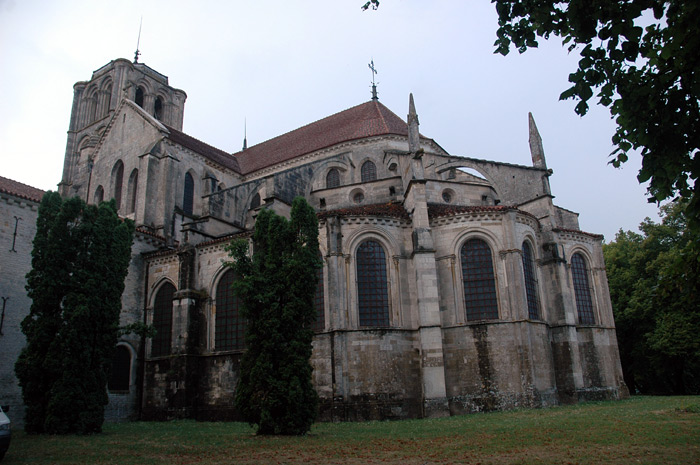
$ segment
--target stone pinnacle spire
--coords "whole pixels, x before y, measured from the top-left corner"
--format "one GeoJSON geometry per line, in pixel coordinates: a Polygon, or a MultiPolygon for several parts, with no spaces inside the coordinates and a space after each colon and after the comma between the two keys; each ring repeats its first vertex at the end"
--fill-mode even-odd
{"type": "Polygon", "coordinates": [[[532,113],[528,113],[529,121],[529,142],[531,155],[534,167],[539,168],[547,169],[545,156],[541,137],[534,120],[532,113]]]}
{"type": "Polygon", "coordinates": [[[416,154],[419,150],[419,122],[415,107],[414,100],[412,93],[409,96],[409,112],[407,117],[409,142],[409,150],[412,154],[416,154]]]}

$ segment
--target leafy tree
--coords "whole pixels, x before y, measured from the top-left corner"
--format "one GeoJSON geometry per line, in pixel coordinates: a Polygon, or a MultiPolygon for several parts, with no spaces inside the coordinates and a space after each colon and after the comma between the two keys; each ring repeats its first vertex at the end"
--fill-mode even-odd
{"type": "Polygon", "coordinates": [[[650,181],[649,189],[650,201],[660,201],[678,194],[685,199],[688,216],[694,227],[700,226],[700,185],[697,181],[700,171],[700,73],[698,21],[700,14],[700,2],[693,0],[494,0],[499,17],[497,52],[506,55],[513,44],[520,53],[538,45],[537,38],[561,37],[570,50],[579,49],[581,57],[577,70],[568,76],[572,86],[561,94],[561,99],[579,99],[575,112],[584,116],[589,108],[588,102],[597,91],[598,103],[608,107],[618,126],[613,141],[612,165],[617,166],[626,161],[630,150],[640,150],[643,159],[638,178],[640,182],[650,181]]]}
{"type": "Polygon", "coordinates": [[[106,383],[113,350],[116,346],[122,293],[129,263],[134,227],[132,222],[119,220],[114,201],[104,202],[98,206],[86,204],[78,198],[63,200],[57,192],[46,192],[40,205],[32,257],[32,269],[27,276],[27,292],[32,301],[29,315],[21,323],[27,342],[15,366],[26,407],[25,428],[27,432],[60,434],[75,433],[85,434],[99,432],[104,420],[104,407],[107,403],[106,383]]]}
{"type": "Polygon", "coordinates": [[[241,303],[243,317],[247,318],[246,343],[247,350],[242,358],[239,381],[236,392],[236,406],[246,421],[258,427],[258,434],[302,435],[308,432],[316,416],[318,398],[311,381],[312,369],[309,361],[311,354],[313,333],[311,326],[316,317],[313,301],[316,287],[319,262],[317,218],[314,211],[302,197],[294,199],[289,221],[269,210],[262,210],[257,217],[253,237],[253,258],[248,255],[248,243],[244,240],[235,241],[230,246],[231,266],[237,276],[233,288],[241,303]]]}
{"type": "Polygon", "coordinates": [[[620,231],[613,242],[603,246],[625,380],[632,392],[685,394],[700,392],[700,281],[700,236],[696,230],[688,228],[682,201],[662,206],[663,219],[661,224],[656,224],[647,219],[639,226],[642,234],[620,231]]]}

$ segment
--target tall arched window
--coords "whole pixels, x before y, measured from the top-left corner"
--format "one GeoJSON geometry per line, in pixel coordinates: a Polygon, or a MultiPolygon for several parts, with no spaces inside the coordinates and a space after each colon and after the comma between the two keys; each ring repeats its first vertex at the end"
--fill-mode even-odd
{"type": "Polygon", "coordinates": [[[376,240],[365,240],[358,248],[356,254],[356,273],[358,300],[359,322],[360,326],[372,327],[389,326],[389,305],[386,257],[383,247],[376,240]]]}
{"type": "Polygon", "coordinates": [[[115,165],[112,172],[113,174],[113,197],[116,201],[117,211],[121,208],[122,189],[123,183],[124,166],[122,162],[118,161],[115,165]]]}
{"type": "Polygon", "coordinates": [[[329,188],[334,188],[339,186],[340,184],[340,177],[339,170],[335,168],[333,168],[328,171],[326,179],[326,187],[329,188]]]}
{"type": "Polygon", "coordinates": [[[152,338],[151,357],[157,357],[171,354],[172,319],[173,299],[175,292],[175,287],[169,283],[165,283],[157,292],[154,303],[153,318],[153,326],[156,331],[156,335],[152,338]]]}
{"type": "Polygon", "coordinates": [[[377,179],[377,173],[375,164],[369,160],[362,164],[361,171],[361,182],[367,182],[372,181],[377,179]]]}
{"type": "Polygon", "coordinates": [[[112,360],[110,376],[108,380],[108,387],[109,391],[128,391],[130,387],[131,373],[131,352],[125,345],[118,345],[115,350],[112,360]]]}
{"type": "Polygon", "coordinates": [[[104,92],[104,105],[102,111],[102,116],[107,116],[109,112],[111,104],[112,84],[110,83],[105,87],[104,92]]]}
{"type": "Polygon", "coordinates": [[[154,117],[159,120],[162,120],[163,112],[163,103],[162,99],[159,95],[155,100],[154,105],[154,117]]]}
{"type": "Polygon", "coordinates": [[[580,324],[595,324],[594,314],[589,282],[588,269],[584,257],[579,253],[575,253],[572,257],[571,262],[571,266],[578,316],[580,324]]]}
{"type": "Polygon", "coordinates": [[[184,184],[183,205],[183,210],[185,214],[189,215],[193,215],[194,189],[194,180],[191,174],[189,172],[185,174],[184,184]]]}
{"type": "Polygon", "coordinates": [[[531,246],[529,242],[525,241],[522,246],[522,260],[528,309],[528,314],[530,319],[539,319],[539,300],[537,290],[537,283],[534,259],[531,246]]]}
{"type": "Polygon", "coordinates": [[[239,300],[233,291],[232,284],[235,279],[235,273],[231,270],[227,270],[219,281],[216,291],[215,339],[214,340],[214,351],[245,349],[245,331],[246,323],[239,312],[239,300]]]}
{"type": "Polygon", "coordinates": [[[104,199],[104,190],[102,186],[103,185],[99,185],[96,190],[93,198],[94,204],[98,204],[102,202],[104,199]]]}
{"type": "Polygon", "coordinates": [[[136,89],[135,96],[135,100],[134,100],[137,105],[143,108],[144,98],[144,92],[143,88],[139,87],[136,89]]]}
{"type": "MultiPolygon", "coordinates": [[[[318,277],[316,291],[314,299],[314,304],[317,314],[315,322],[312,329],[317,332],[323,331],[325,328],[325,297],[323,275],[323,267],[321,266],[318,271],[318,277]]],[[[323,264],[323,259],[319,253],[319,259],[323,264]]]]}
{"type": "Polygon", "coordinates": [[[128,184],[127,205],[127,213],[134,213],[135,209],[137,197],[138,175],[138,169],[134,169],[131,174],[129,178],[128,184]]]}
{"type": "Polygon", "coordinates": [[[463,278],[464,297],[467,321],[498,319],[498,306],[491,250],[486,242],[480,239],[470,239],[463,244],[461,251],[461,263],[463,278]]]}

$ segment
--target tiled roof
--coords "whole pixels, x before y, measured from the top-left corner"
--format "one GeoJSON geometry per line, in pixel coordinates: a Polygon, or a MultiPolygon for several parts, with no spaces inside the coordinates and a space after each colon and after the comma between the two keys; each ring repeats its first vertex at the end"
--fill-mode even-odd
{"type": "Polygon", "coordinates": [[[430,218],[434,218],[454,215],[462,213],[487,212],[502,212],[514,210],[518,209],[515,207],[502,205],[490,206],[485,205],[481,206],[463,206],[443,204],[428,204],[428,213],[430,218]]]}
{"type": "Polygon", "coordinates": [[[250,147],[233,155],[238,159],[243,173],[249,173],[319,150],[341,143],[368,137],[384,135],[408,135],[408,127],[405,122],[385,106],[377,101],[372,100],[322,119],[262,143],[250,147]]]}
{"type": "Polygon", "coordinates": [[[238,173],[241,172],[239,165],[238,160],[230,154],[222,150],[216,148],[171,127],[166,125],[166,127],[170,133],[169,138],[172,141],[206,157],[217,163],[238,173]]]}
{"type": "Polygon", "coordinates": [[[40,202],[44,194],[44,191],[19,182],[0,176],[0,192],[9,194],[27,200],[38,202],[40,202]]]}
{"type": "Polygon", "coordinates": [[[555,232],[572,233],[580,234],[591,237],[597,239],[603,239],[604,237],[603,235],[599,234],[592,233],[586,232],[580,230],[561,228],[555,228],[551,229],[555,232]]]}
{"type": "Polygon", "coordinates": [[[319,219],[340,216],[344,217],[349,216],[371,216],[392,217],[407,220],[411,219],[402,204],[394,203],[387,203],[385,204],[379,204],[367,205],[327,211],[322,211],[317,214],[319,219]]]}

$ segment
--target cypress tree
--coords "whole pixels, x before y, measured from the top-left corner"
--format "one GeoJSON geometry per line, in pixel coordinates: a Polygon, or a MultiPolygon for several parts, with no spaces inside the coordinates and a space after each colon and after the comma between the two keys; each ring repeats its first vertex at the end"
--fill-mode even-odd
{"type": "Polygon", "coordinates": [[[232,287],[240,299],[243,315],[247,320],[246,351],[242,358],[235,400],[237,409],[249,423],[256,425],[258,434],[302,435],[309,431],[317,413],[318,397],[312,385],[312,368],[309,361],[311,355],[313,333],[311,326],[317,316],[313,303],[320,263],[318,256],[318,227],[315,212],[302,197],[293,200],[290,221],[268,210],[261,211],[257,218],[253,238],[253,255],[249,257],[247,241],[240,240],[231,244],[229,252],[233,260],[229,264],[238,276],[232,287]]]}
{"type": "Polygon", "coordinates": [[[107,403],[106,383],[113,350],[116,346],[124,280],[127,274],[134,228],[133,222],[119,220],[114,201],[104,202],[98,206],[86,204],[78,198],[63,200],[56,192],[47,192],[40,206],[27,289],[32,301],[29,315],[21,323],[28,342],[15,366],[26,407],[25,428],[27,432],[60,434],[73,433],[85,434],[99,432],[104,420],[104,407],[107,403]]]}

